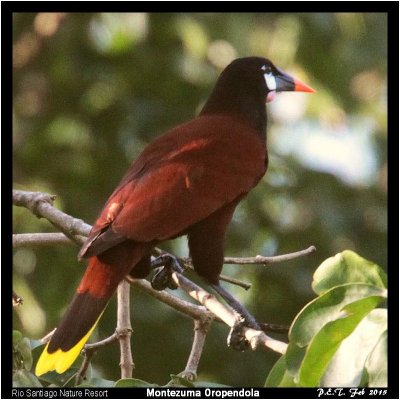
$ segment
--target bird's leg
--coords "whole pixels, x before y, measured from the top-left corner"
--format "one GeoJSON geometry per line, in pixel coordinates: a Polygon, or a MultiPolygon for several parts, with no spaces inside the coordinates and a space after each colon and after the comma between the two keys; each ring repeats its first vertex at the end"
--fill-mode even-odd
{"type": "Polygon", "coordinates": [[[232,327],[227,339],[228,345],[236,350],[243,351],[249,347],[249,343],[242,333],[242,329],[246,326],[256,330],[260,330],[260,326],[255,319],[243,305],[238,301],[226,290],[218,284],[211,284],[212,288],[229,304],[238,315],[238,318],[233,327],[232,327]]]}
{"type": "Polygon", "coordinates": [[[184,270],[179,261],[175,256],[169,253],[165,253],[154,259],[151,263],[152,270],[153,269],[161,268],[154,276],[151,281],[152,288],[159,291],[166,289],[164,288],[176,289],[177,287],[171,276],[173,271],[177,272],[182,273],[184,270]]]}

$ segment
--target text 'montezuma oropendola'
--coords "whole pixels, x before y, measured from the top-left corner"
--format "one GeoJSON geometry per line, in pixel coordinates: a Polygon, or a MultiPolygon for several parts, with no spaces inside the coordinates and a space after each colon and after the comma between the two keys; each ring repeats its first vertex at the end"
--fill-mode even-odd
{"type": "Polygon", "coordinates": [[[212,93],[198,117],[167,132],[147,146],[130,168],[106,203],[80,252],[79,257],[89,258],[89,264],[70,306],[43,352],[36,366],[36,374],[41,375],[52,370],[61,373],[67,370],[75,360],[94,329],[110,298],[123,278],[129,273],[136,278],[144,278],[149,274],[151,266],[150,259],[151,250],[161,241],[187,235],[190,252],[195,271],[215,288],[221,288],[218,284],[223,262],[224,236],[237,204],[259,181],[267,170],[266,127],[267,120],[265,102],[271,101],[276,92],[289,91],[314,92],[311,88],[276,68],[269,60],[257,57],[250,57],[235,60],[222,72],[212,93]]]}

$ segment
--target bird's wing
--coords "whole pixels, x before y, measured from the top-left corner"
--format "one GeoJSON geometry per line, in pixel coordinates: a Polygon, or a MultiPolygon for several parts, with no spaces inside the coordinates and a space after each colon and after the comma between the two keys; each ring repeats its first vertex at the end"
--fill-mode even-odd
{"type": "Polygon", "coordinates": [[[205,218],[226,204],[246,193],[255,186],[266,170],[266,150],[265,145],[252,129],[230,117],[204,116],[195,119],[168,132],[150,144],[132,165],[115,191],[110,197],[96,222],[86,243],[80,252],[80,256],[90,256],[98,254],[127,238],[140,242],[151,242],[172,238],[184,233],[189,227],[205,218]]]}

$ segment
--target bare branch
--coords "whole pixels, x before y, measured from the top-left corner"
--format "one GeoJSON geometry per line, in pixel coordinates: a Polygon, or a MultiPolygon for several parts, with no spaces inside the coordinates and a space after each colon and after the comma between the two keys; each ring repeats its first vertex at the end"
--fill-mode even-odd
{"type": "Polygon", "coordinates": [[[255,350],[260,346],[271,349],[276,352],[281,354],[285,354],[286,350],[287,350],[288,344],[284,342],[271,338],[262,331],[258,331],[251,328],[244,328],[244,334],[246,338],[249,342],[252,349],[255,350]]]}
{"type": "MultiPolygon", "coordinates": [[[[316,251],[316,246],[311,246],[306,249],[286,254],[274,256],[264,256],[258,255],[254,257],[224,257],[224,264],[260,264],[265,265],[282,262],[305,256],[310,254],[316,251]]],[[[182,260],[185,265],[189,264],[192,269],[191,258],[183,258],[179,260],[182,260]]]]}
{"type": "MultiPolygon", "coordinates": [[[[316,251],[316,246],[311,246],[306,249],[295,252],[282,255],[274,256],[269,256],[269,257],[258,255],[254,257],[224,257],[224,264],[260,264],[266,266],[269,264],[275,263],[282,262],[305,256],[312,253],[316,251]]],[[[249,284],[222,274],[220,276],[220,280],[239,286],[247,290],[251,288],[251,284],[249,284]]],[[[186,268],[194,269],[191,258],[178,258],[178,259],[182,265],[186,268]]],[[[154,248],[153,254],[157,256],[161,255],[165,252],[158,248],[154,248]]]]}
{"type": "MultiPolygon", "coordinates": [[[[62,244],[72,245],[74,242],[62,233],[26,233],[24,234],[13,234],[13,247],[16,248],[24,246],[44,246],[62,244]]],[[[76,238],[82,243],[87,239],[83,236],[76,235],[76,238]]]]}
{"type": "Polygon", "coordinates": [[[113,343],[118,340],[118,336],[116,332],[115,333],[108,337],[100,341],[94,343],[86,344],[84,347],[85,352],[93,352],[101,348],[113,343]]]}
{"type": "MultiPolygon", "coordinates": [[[[215,296],[209,293],[178,273],[173,272],[172,276],[175,283],[192,297],[205,306],[230,327],[233,327],[236,321],[236,317],[234,313],[217,300],[215,296]]],[[[272,350],[282,354],[286,351],[287,344],[267,336],[264,332],[245,327],[243,331],[246,338],[250,343],[253,350],[255,350],[260,344],[272,350]]]]}
{"type": "Polygon", "coordinates": [[[131,349],[131,344],[130,342],[132,330],[130,319],[130,295],[129,297],[130,287],[129,283],[124,280],[118,285],[117,296],[118,307],[117,314],[117,327],[116,332],[120,346],[120,358],[121,378],[131,378],[134,366],[131,349]]]}
{"type": "Polygon", "coordinates": [[[305,256],[312,253],[316,251],[316,246],[311,246],[306,249],[295,252],[285,254],[281,255],[267,257],[259,255],[252,257],[244,257],[240,258],[232,257],[224,257],[224,264],[263,264],[265,265],[273,263],[277,263],[286,261],[305,256]]]}
{"type": "Polygon", "coordinates": [[[82,383],[82,381],[86,379],[86,373],[88,368],[90,364],[90,361],[93,356],[95,352],[96,351],[92,351],[88,352],[84,352],[84,359],[79,370],[78,371],[75,378],[75,386],[77,386],[82,383]]]}
{"type": "Polygon", "coordinates": [[[219,279],[225,282],[241,287],[246,290],[248,290],[250,289],[252,285],[248,283],[242,281],[231,277],[226,275],[221,274],[219,277],[219,279]]]}
{"type": "Polygon", "coordinates": [[[202,321],[198,320],[194,320],[194,336],[191,351],[184,371],[180,375],[185,378],[189,380],[193,381],[197,379],[197,371],[201,356],[203,351],[205,340],[211,324],[213,319],[208,319],[202,321]]]}
{"type": "Polygon", "coordinates": [[[267,323],[261,323],[263,322],[259,323],[260,328],[266,333],[271,332],[284,334],[288,334],[290,328],[286,325],[277,324],[267,323]]]}
{"type": "Polygon", "coordinates": [[[17,206],[22,206],[27,208],[38,217],[44,217],[54,225],[58,229],[64,233],[68,237],[76,243],[81,244],[80,240],[75,236],[76,234],[84,236],[88,236],[91,226],[79,219],[74,218],[64,213],[52,206],[56,196],[44,193],[23,191],[19,190],[13,190],[13,204],[17,206]]]}
{"type": "Polygon", "coordinates": [[[89,368],[90,361],[93,356],[97,350],[108,345],[113,343],[118,340],[117,332],[105,339],[95,343],[85,345],[83,350],[84,356],[84,360],[76,376],[75,381],[75,386],[79,385],[82,381],[82,380],[86,379],[86,373],[88,366],[89,368]]]}
{"type": "Polygon", "coordinates": [[[189,302],[172,295],[165,291],[158,291],[153,289],[148,281],[141,279],[134,279],[128,276],[125,279],[133,285],[140,289],[142,291],[152,296],[170,306],[176,310],[192,318],[201,320],[210,318],[214,315],[208,311],[207,308],[189,302]]]}

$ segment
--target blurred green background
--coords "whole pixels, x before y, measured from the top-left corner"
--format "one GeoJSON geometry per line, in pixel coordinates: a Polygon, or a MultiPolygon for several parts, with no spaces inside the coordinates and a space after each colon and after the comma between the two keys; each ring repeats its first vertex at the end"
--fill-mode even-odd
{"type": "MultiPolygon", "coordinates": [[[[272,255],[296,251],[315,244],[318,251],[309,257],[271,266],[225,266],[223,273],[253,283],[250,291],[227,286],[262,321],[287,325],[313,295],[310,286],[313,272],[323,260],[345,249],[350,249],[387,268],[387,97],[387,14],[337,13],[290,14],[262,13],[125,13],[121,14],[17,13],[13,15],[13,172],[14,188],[57,194],[56,206],[67,213],[91,223],[129,165],[149,142],[166,130],[195,116],[209,94],[221,70],[234,58],[253,55],[269,57],[276,65],[312,86],[318,92],[314,95],[285,93],[268,105],[268,140],[270,167],[264,179],[237,209],[227,237],[226,256],[272,255]]],[[[76,260],[78,248],[72,245],[40,248],[20,248],[14,251],[14,289],[26,302],[14,312],[14,328],[22,330],[26,336],[39,338],[56,326],[83,273],[84,265],[76,260]]],[[[132,297],[133,346],[136,377],[160,384],[167,383],[170,374],[184,370],[192,339],[192,321],[148,296],[133,290],[132,297]]],[[[267,351],[237,353],[225,346],[228,327],[214,323],[209,334],[199,369],[199,379],[239,386],[261,386],[278,355],[267,351]]],[[[105,379],[119,378],[119,350],[115,344],[102,350],[94,359],[95,371],[105,379]]],[[[27,210],[13,207],[13,233],[54,231],[50,224],[31,215],[27,210]]],[[[113,299],[91,340],[98,340],[114,332],[116,320],[115,303],[113,299]]],[[[162,246],[180,255],[187,255],[186,239],[181,239],[162,246]]]]}

